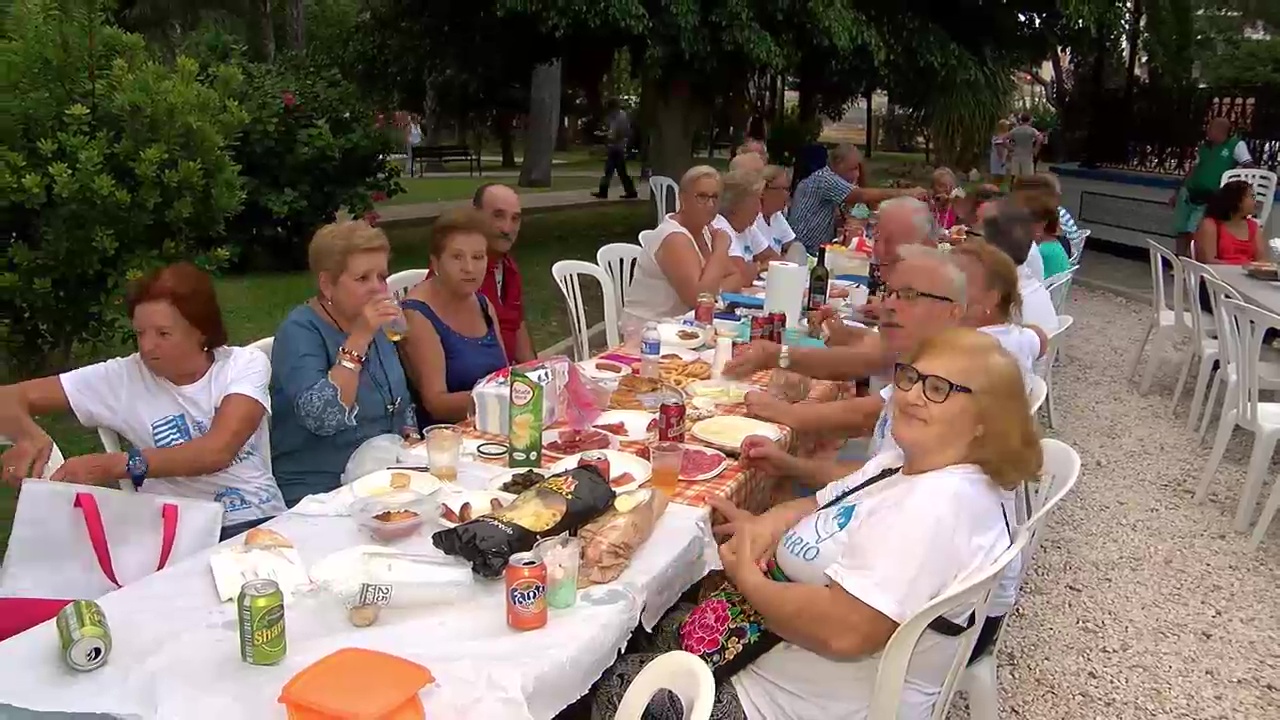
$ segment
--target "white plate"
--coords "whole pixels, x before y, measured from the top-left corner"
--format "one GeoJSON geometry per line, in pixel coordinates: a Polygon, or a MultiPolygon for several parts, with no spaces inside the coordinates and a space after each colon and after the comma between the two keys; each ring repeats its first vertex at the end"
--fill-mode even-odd
{"type": "Polygon", "coordinates": [[[545,478],[555,474],[551,470],[540,468],[510,468],[502,470],[493,476],[488,483],[488,489],[498,492],[502,485],[516,475],[531,470],[541,475],[545,478]]]}
{"type": "Polygon", "coordinates": [[[691,398],[707,398],[718,404],[725,405],[742,404],[746,393],[755,389],[755,387],[741,382],[720,379],[722,380],[701,380],[688,383],[684,388],[686,395],[691,398]]]}
{"type": "Polygon", "coordinates": [[[590,377],[601,380],[616,380],[620,378],[633,373],[632,369],[628,366],[618,362],[595,359],[578,363],[579,368],[590,377]],[[613,371],[600,367],[601,363],[620,368],[620,371],[613,371]]]}
{"type": "Polygon", "coordinates": [[[637,410],[609,410],[601,414],[596,420],[594,425],[620,423],[624,424],[626,432],[622,437],[629,440],[645,441],[649,436],[648,424],[656,418],[656,414],[637,410]]]}
{"type": "Polygon", "coordinates": [[[392,473],[402,473],[410,476],[410,489],[425,495],[429,495],[437,490],[442,486],[442,482],[432,474],[420,471],[402,470],[381,470],[359,478],[350,484],[355,497],[360,498],[384,494],[392,491],[391,482],[392,473]]]}
{"type": "MultiPolygon", "coordinates": [[[[636,478],[635,482],[613,487],[616,492],[624,492],[638,488],[648,481],[652,473],[652,467],[649,462],[631,454],[615,450],[604,450],[610,462],[611,474],[616,477],[624,472],[629,472],[636,478]]],[[[581,454],[563,458],[551,466],[551,472],[563,472],[578,467],[581,460],[581,454]]]]}
{"type": "MultiPolygon", "coordinates": [[[[499,491],[466,491],[451,493],[441,499],[440,510],[447,506],[456,513],[460,513],[462,506],[469,501],[473,508],[480,511],[473,514],[473,518],[489,514],[492,510],[490,502],[493,498],[500,500],[505,506],[517,497],[513,494],[499,491]]],[[[459,524],[445,519],[442,515],[437,515],[437,520],[441,526],[448,528],[455,527],[459,524]]]]}
{"type": "Polygon", "coordinates": [[[723,415],[694,423],[689,432],[693,437],[717,448],[729,452],[737,452],[740,448],[743,439],[751,435],[760,435],[775,440],[780,439],[783,434],[782,428],[774,424],[747,417],[723,415]]]}
{"type": "Polygon", "coordinates": [[[685,361],[691,361],[701,359],[701,354],[697,351],[683,347],[671,346],[664,343],[661,348],[659,357],[661,361],[662,356],[669,355],[674,355],[685,361]]]}
{"type": "MultiPolygon", "coordinates": [[[[569,428],[559,428],[561,429],[545,430],[542,437],[544,453],[560,457],[564,457],[564,453],[557,453],[551,450],[547,446],[548,443],[559,440],[562,434],[569,432],[569,428]]],[[[617,436],[601,431],[609,442],[608,449],[618,449],[620,440],[617,436]]]]}
{"type": "Polygon", "coordinates": [[[679,479],[682,482],[686,481],[691,482],[705,481],[716,477],[728,467],[730,461],[725,454],[714,448],[696,445],[684,444],[686,452],[693,450],[718,455],[721,459],[721,463],[712,470],[702,474],[694,476],[686,476],[682,474],[679,479]]]}
{"type": "Polygon", "coordinates": [[[706,339],[705,330],[698,328],[677,323],[662,323],[657,326],[663,347],[664,346],[693,349],[702,346],[706,339]],[[683,339],[677,334],[683,331],[690,331],[697,334],[697,338],[689,339],[683,339]]]}

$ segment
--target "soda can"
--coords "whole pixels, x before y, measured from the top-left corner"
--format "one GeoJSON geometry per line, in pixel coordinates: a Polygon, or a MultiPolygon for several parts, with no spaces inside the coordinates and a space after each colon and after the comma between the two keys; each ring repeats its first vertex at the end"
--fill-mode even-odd
{"type": "Polygon", "coordinates": [[[583,453],[580,458],[579,467],[585,467],[589,466],[594,467],[598,470],[607,482],[611,477],[611,466],[609,458],[606,453],[599,451],[589,451],[583,453]]]}
{"type": "Polygon", "coordinates": [[[736,358],[743,354],[748,350],[750,345],[749,341],[741,338],[734,338],[732,346],[732,357],[736,358]]]}
{"type": "Polygon", "coordinates": [[[750,337],[752,341],[761,340],[768,340],[772,335],[772,320],[767,313],[762,312],[751,316],[751,326],[750,337]]]}
{"type": "Polygon", "coordinates": [[[658,441],[665,441],[683,443],[685,436],[685,421],[686,409],[683,400],[679,398],[665,398],[660,406],[658,417],[658,441]]]}
{"type": "Polygon", "coordinates": [[[774,342],[780,344],[784,342],[784,332],[786,328],[787,319],[785,312],[775,311],[770,314],[772,334],[770,339],[774,342]]]}
{"type": "Polygon", "coordinates": [[[701,293],[698,297],[694,312],[694,317],[695,321],[704,325],[712,325],[714,320],[716,301],[714,296],[709,293],[701,293]]]}
{"type": "Polygon", "coordinates": [[[546,600],[546,585],[548,575],[546,565],[533,552],[524,552],[511,555],[504,576],[506,595],[506,613],[508,626],[513,629],[523,631],[534,630],[546,626],[548,617],[548,608],[546,600]]]}
{"type": "Polygon", "coordinates": [[[74,670],[82,672],[92,671],[104,665],[111,651],[112,640],[107,620],[99,604],[91,600],[75,600],[63,607],[57,614],[55,623],[60,642],[61,654],[65,662],[74,670]]]}
{"type": "Polygon", "coordinates": [[[248,664],[262,666],[279,664],[287,653],[283,593],[275,581],[267,579],[257,579],[246,582],[242,587],[237,600],[238,621],[241,659],[248,664]]]}

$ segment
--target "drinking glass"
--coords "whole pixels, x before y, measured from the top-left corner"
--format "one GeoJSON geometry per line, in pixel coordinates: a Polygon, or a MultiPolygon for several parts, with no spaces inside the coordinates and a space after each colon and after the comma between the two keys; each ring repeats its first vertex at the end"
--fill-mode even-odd
{"type": "Polygon", "coordinates": [[[443,482],[455,482],[457,478],[457,470],[463,438],[462,429],[455,425],[434,425],[426,428],[423,434],[425,442],[430,472],[443,482]]]}
{"type": "Polygon", "coordinates": [[[670,496],[676,492],[683,457],[684,447],[680,443],[665,441],[659,441],[648,444],[652,473],[650,481],[652,486],[670,496]]]}
{"type": "Polygon", "coordinates": [[[395,304],[397,308],[397,315],[383,325],[382,330],[392,342],[398,342],[408,335],[408,327],[407,320],[402,309],[393,297],[388,297],[386,301],[395,304]]]}
{"type": "Polygon", "coordinates": [[[536,556],[543,561],[547,569],[547,579],[546,600],[549,607],[557,609],[565,609],[575,605],[581,560],[582,544],[580,538],[562,535],[541,540],[535,544],[533,550],[536,556]]]}

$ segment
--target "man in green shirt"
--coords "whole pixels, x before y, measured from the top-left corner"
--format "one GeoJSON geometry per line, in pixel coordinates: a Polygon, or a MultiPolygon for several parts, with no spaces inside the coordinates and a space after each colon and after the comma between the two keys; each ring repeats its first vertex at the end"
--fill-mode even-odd
{"type": "Polygon", "coordinates": [[[1207,129],[1205,141],[1199,146],[1196,160],[1189,169],[1180,186],[1170,198],[1169,203],[1175,210],[1174,231],[1176,238],[1176,253],[1183,256],[1191,256],[1191,239],[1203,218],[1209,197],[1218,190],[1224,173],[1237,167],[1251,167],[1253,162],[1245,143],[1239,137],[1232,135],[1230,121],[1222,116],[1211,120],[1207,129]]]}

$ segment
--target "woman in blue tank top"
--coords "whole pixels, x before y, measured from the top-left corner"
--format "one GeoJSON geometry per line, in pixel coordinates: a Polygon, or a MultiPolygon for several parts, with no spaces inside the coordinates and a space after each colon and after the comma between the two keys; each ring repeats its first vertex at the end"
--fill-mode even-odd
{"type": "Polygon", "coordinates": [[[399,344],[416,403],[419,426],[424,428],[433,423],[450,423],[466,419],[471,407],[471,390],[477,381],[509,364],[496,325],[493,309],[479,291],[487,266],[488,235],[491,231],[487,220],[471,207],[445,213],[434,222],[429,243],[431,272],[427,279],[410,290],[402,303],[409,325],[407,337],[399,344]]]}

